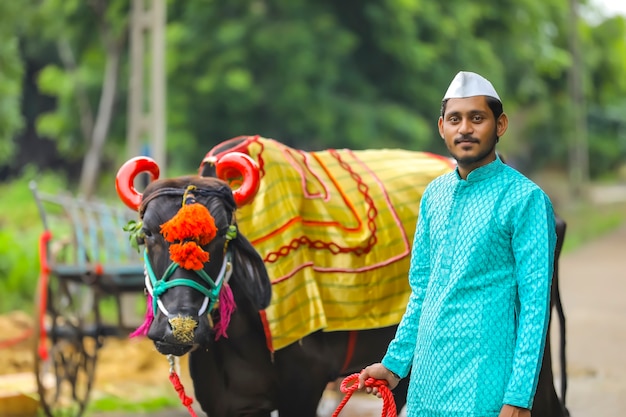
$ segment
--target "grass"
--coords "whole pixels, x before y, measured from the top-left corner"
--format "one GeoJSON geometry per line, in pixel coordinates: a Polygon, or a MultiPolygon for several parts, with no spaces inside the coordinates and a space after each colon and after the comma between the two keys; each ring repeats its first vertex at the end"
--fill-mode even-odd
{"type": "Polygon", "coordinates": [[[567,226],[563,249],[564,254],[571,252],[580,247],[618,228],[626,223],[626,200],[625,202],[601,205],[581,204],[571,205],[559,211],[560,216],[566,221],[567,226]]]}
{"type": "Polygon", "coordinates": [[[609,189],[613,186],[625,185],[619,181],[615,175],[610,179],[605,179],[588,184],[583,191],[589,198],[577,199],[572,196],[572,190],[566,174],[558,171],[545,171],[532,178],[548,194],[558,215],[565,220],[567,226],[562,254],[568,253],[626,224],[626,195],[621,200],[614,198],[612,203],[598,203],[598,197],[608,193],[615,197],[609,189]]]}
{"type": "Polygon", "coordinates": [[[180,406],[180,399],[174,394],[167,396],[136,400],[131,400],[114,396],[107,396],[91,401],[87,408],[86,417],[89,417],[95,413],[99,413],[119,411],[145,413],[160,411],[168,408],[172,408],[180,406]]]}

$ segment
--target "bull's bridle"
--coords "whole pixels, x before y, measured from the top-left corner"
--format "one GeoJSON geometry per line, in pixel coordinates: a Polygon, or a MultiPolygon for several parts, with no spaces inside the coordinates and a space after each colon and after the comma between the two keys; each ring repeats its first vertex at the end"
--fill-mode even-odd
{"type": "Polygon", "coordinates": [[[210,287],[208,288],[190,279],[182,278],[178,278],[170,279],[176,270],[181,267],[178,263],[172,262],[165,271],[161,278],[157,278],[151,265],[146,248],[144,251],[144,265],[145,285],[148,292],[152,298],[152,304],[153,314],[156,315],[158,308],[167,318],[169,314],[159,297],[169,289],[178,286],[188,286],[202,293],[205,297],[198,313],[198,317],[202,316],[207,310],[211,311],[215,305],[219,298],[219,294],[224,283],[228,281],[232,272],[232,253],[228,248],[225,253],[221,269],[215,281],[202,269],[193,271],[210,287]]]}
{"type": "MultiPolygon", "coordinates": [[[[232,273],[232,252],[229,247],[229,242],[237,237],[237,228],[235,224],[231,223],[224,234],[226,240],[224,246],[224,256],[221,268],[216,279],[212,279],[204,269],[193,270],[208,287],[204,286],[193,280],[185,278],[176,278],[170,279],[178,268],[185,269],[178,263],[173,261],[166,269],[161,277],[157,278],[149,259],[147,247],[144,251],[144,264],[145,286],[152,299],[152,311],[155,316],[158,309],[168,318],[170,314],[159,297],[169,289],[178,286],[186,286],[201,292],[205,297],[198,313],[198,317],[202,316],[206,311],[212,311],[219,299],[219,295],[224,283],[227,283],[232,273]]],[[[164,195],[185,195],[186,191],[174,188],[165,188],[145,199],[142,202],[139,212],[142,218],[148,203],[155,198],[164,195]]],[[[205,193],[201,190],[195,190],[203,194],[218,194],[231,197],[226,199],[234,210],[235,205],[231,194],[220,189],[213,192],[205,193]]]]}

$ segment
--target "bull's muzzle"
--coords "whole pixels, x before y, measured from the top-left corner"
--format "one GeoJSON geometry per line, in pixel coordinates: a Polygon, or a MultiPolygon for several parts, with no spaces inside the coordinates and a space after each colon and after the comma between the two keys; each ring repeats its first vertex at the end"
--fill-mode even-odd
{"type": "Polygon", "coordinates": [[[169,318],[168,321],[171,327],[173,336],[176,341],[182,344],[189,344],[193,343],[194,339],[195,330],[198,326],[198,322],[194,318],[190,316],[183,316],[179,314],[179,315],[169,318]]]}

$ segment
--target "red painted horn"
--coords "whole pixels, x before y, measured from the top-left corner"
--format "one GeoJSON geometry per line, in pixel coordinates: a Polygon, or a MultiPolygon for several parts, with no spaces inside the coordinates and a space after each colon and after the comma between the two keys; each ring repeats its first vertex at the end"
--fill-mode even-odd
{"type": "Polygon", "coordinates": [[[258,191],[260,183],[260,176],[258,164],[248,155],[240,152],[230,152],[220,157],[215,163],[216,173],[217,177],[227,182],[233,188],[233,197],[238,207],[244,206],[252,201],[258,191]],[[234,189],[233,185],[240,185],[234,189]]]}
{"type": "Polygon", "coordinates": [[[128,160],[119,169],[117,173],[115,183],[117,192],[121,200],[129,207],[134,210],[138,210],[142,199],[142,193],[138,192],[134,186],[135,177],[140,173],[147,172],[151,175],[151,182],[159,178],[160,170],[157,163],[151,158],[143,156],[139,156],[128,160]]]}

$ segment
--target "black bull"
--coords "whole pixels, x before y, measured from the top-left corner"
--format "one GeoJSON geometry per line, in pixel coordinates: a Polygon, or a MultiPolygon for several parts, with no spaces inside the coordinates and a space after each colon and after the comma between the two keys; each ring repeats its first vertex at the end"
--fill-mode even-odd
{"type": "MultiPolygon", "coordinates": [[[[234,234],[236,204],[228,184],[216,178],[182,177],[154,181],[148,185],[141,197],[133,203],[139,210],[143,223],[141,238],[146,247],[147,262],[156,280],[152,288],[163,308],[154,304],[155,316],[148,333],[160,353],[178,355],[189,353],[189,364],[195,395],[203,410],[211,417],[244,416],[269,417],[273,410],[278,410],[280,417],[314,417],[322,394],[328,383],[380,360],[395,332],[395,326],[355,332],[341,331],[329,332],[317,331],[288,346],[274,352],[268,349],[264,324],[259,313],[269,305],[272,291],[269,277],[262,258],[242,233],[234,234]],[[187,285],[173,285],[163,289],[161,285],[164,281],[187,280],[207,287],[207,280],[193,270],[177,267],[170,275],[172,262],[168,248],[170,244],[163,236],[161,226],[178,214],[183,199],[206,207],[215,223],[216,234],[203,248],[210,255],[203,268],[213,285],[220,280],[224,263],[229,261],[232,265],[230,278],[225,286],[231,289],[236,308],[230,317],[226,337],[216,337],[216,324],[223,320],[221,308],[213,308],[217,300],[210,300],[210,293],[203,294],[187,285]],[[182,338],[181,324],[175,320],[185,318],[193,331],[182,338]],[[208,298],[210,307],[203,312],[201,306],[208,298]]],[[[548,337],[533,410],[533,417],[568,416],[567,411],[556,393],[553,380],[550,341],[548,337]]],[[[563,316],[558,293],[558,267],[555,267],[551,304],[556,307],[563,328],[563,316]]],[[[403,379],[393,393],[399,411],[405,404],[408,379],[403,379]]],[[[557,225],[558,242],[555,265],[563,242],[565,223],[559,219],[557,225]]],[[[562,374],[562,396],[564,400],[566,380],[562,374]]]]}

